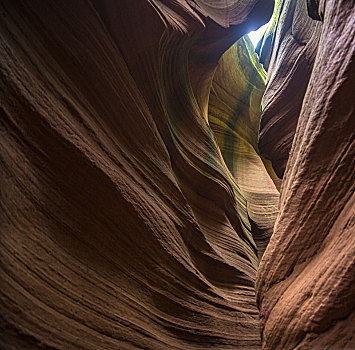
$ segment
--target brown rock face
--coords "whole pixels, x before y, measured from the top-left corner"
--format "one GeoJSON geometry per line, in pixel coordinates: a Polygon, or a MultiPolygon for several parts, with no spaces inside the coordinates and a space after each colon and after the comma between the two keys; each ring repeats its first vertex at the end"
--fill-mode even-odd
{"type": "Polygon", "coordinates": [[[227,1],[213,9],[210,1],[14,1],[1,1],[0,42],[1,122],[0,157],[1,204],[0,285],[0,348],[5,349],[133,349],[221,349],[226,348],[255,349],[261,347],[254,285],[258,263],[257,249],[248,217],[246,201],[225,164],[207,121],[208,95],[214,72],[222,52],[245,33],[253,21],[255,27],[267,21],[272,12],[272,1],[227,1]]]}
{"type": "MultiPolygon", "coordinates": [[[[355,195],[355,124],[354,101],[355,71],[355,10],[353,1],[320,2],[316,17],[313,10],[313,17],[322,18],[320,40],[300,114],[282,185],[280,210],[272,237],[261,262],[256,285],[258,302],[261,312],[263,349],[355,349],[355,195]]],[[[280,80],[278,67],[288,66],[285,58],[276,68],[276,72],[269,72],[274,81],[280,80]]],[[[265,103],[268,111],[281,102],[276,98],[265,103]]],[[[292,64],[284,73],[287,77],[293,68],[292,64]]],[[[274,50],[284,50],[282,45],[274,50]]],[[[293,96],[289,95],[290,104],[293,96]]]]}
{"type": "Polygon", "coordinates": [[[2,0],[0,4],[0,349],[9,349],[331,349],[355,348],[355,125],[354,105],[355,67],[355,5],[353,1],[280,0],[261,49],[261,60],[269,71],[265,93],[265,74],[246,37],[238,41],[246,32],[266,22],[271,15],[273,0],[70,0],[2,0]]]}
{"type": "Polygon", "coordinates": [[[310,18],[307,11],[306,1],[300,0],[283,0],[278,5],[269,32],[265,39],[261,54],[261,61],[268,70],[268,77],[267,86],[264,96],[262,118],[260,127],[259,148],[263,156],[271,160],[276,173],[279,177],[283,176],[294,136],[304,97],[312,70],[322,27],[322,23],[310,18]]]}

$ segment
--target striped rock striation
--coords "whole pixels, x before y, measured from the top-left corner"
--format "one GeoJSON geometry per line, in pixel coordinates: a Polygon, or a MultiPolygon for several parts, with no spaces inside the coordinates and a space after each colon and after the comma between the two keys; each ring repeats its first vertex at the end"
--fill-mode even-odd
{"type": "Polygon", "coordinates": [[[239,38],[267,21],[272,14],[273,1],[267,0],[74,0],[70,1],[2,0],[0,4],[0,349],[354,349],[355,251],[354,217],[355,209],[355,123],[353,93],[354,80],[355,18],[354,1],[277,0],[272,22],[259,48],[261,61],[268,72],[267,78],[247,38],[239,38]]]}
{"type": "Polygon", "coordinates": [[[273,18],[261,43],[260,61],[268,71],[267,85],[262,104],[262,119],[260,127],[259,148],[263,156],[270,159],[277,175],[282,178],[285,170],[304,96],[308,85],[316,54],[320,35],[322,27],[321,22],[312,19],[308,14],[306,0],[287,0],[278,2],[274,12],[273,18]]]}
{"type": "MultiPolygon", "coordinates": [[[[281,189],[280,211],[275,224],[274,232],[260,264],[256,285],[258,304],[261,311],[261,324],[264,349],[355,349],[355,124],[354,88],[355,84],[355,5],[353,1],[323,1],[309,0],[308,12],[316,23],[312,27],[315,32],[304,35],[319,36],[318,43],[312,50],[313,70],[294,71],[308,45],[300,47],[295,46],[289,53],[287,34],[281,39],[285,22],[280,21],[275,33],[275,40],[268,73],[270,88],[266,89],[263,117],[268,119],[261,123],[261,128],[266,127],[260,135],[260,142],[281,145],[287,139],[293,139],[281,189]],[[279,123],[287,123],[288,116],[276,113],[270,120],[269,110],[283,111],[284,105],[281,94],[286,94],[289,85],[304,84],[302,78],[308,82],[306,91],[302,101],[297,126],[292,132],[280,129],[278,139],[272,139],[277,133],[279,123]],[[285,84],[273,97],[269,90],[278,85],[285,84]]],[[[304,1],[286,1],[280,3],[281,19],[293,14],[292,33],[310,18],[303,9],[303,16],[298,16],[298,9],[304,6],[304,1]]],[[[300,95],[289,95],[289,105],[299,104],[300,95]]],[[[295,109],[290,115],[290,124],[294,123],[295,109]]]]}
{"type": "MultiPolygon", "coordinates": [[[[254,288],[259,259],[257,246],[253,234],[261,235],[251,226],[270,232],[271,222],[261,225],[257,214],[260,196],[248,207],[245,191],[252,197],[252,184],[238,184],[226,165],[208,122],[208,101],[212,78],[222,53],[244,34],[266,22],[272,13],[273,1],[228,1],[216,4],[212,1],[128,1],[96,0],[75,1],[5,0],[0,3],[0,82],[1,86],[0,151],[1,214],[0,229],[0,348],[5,349],[198,349],[260,349],[259,317],[254,288]]],[[[255,147],[257,120],[253,120],[252,142],[255,147]]],[[[266,174],[259,158],[256,171],[266,174]]],[[[273,197],[277,194],[272,181],[265,180],[271,187],[273,197]]]]}
{"type": "Polygon", "coordinates": [[[261,115],[260,106],[265,89],[265,83],[266,73],[258,61],[258,58],[248,37],[246,35],[230,48],[223,56],[220,61],[214,76],[211,89],[209,103],[209,123],[213,131],[227,167],[235,179],[241,191],[247,202],[247,212],[254,240],[258,249],[258,256],[262,256],[273,230],[273,226],[278,212],[279,193],[277,189],[280,185],[280,181],[274,172],[270,162],[262,158],[259,154],[258,145],[258,135],[261,115]]]}

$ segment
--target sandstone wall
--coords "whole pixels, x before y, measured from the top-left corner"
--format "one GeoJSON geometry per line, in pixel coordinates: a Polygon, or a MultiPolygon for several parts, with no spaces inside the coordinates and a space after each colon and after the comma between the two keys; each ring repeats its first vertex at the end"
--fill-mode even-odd
{"type": "Polygon", "coordinates": [[[221,54],[251,27],[261,25],[271,15],[272,1],[230,1],[214,7],[211,1],[17,1],[1,1],[0,81],[1,85],[1,184],[0,307],[1,349],[69,349],[175,349],[238,348],[256,349],[260,347],[259,322],[254,286],[258,264],[257,250],[248,217],[246,200],[224,162],[207,121],[208,96],[212,78],[221,54]]]}
{"type": "Polygon", "coordinates": [[[289,48],[289,42],[294,41],[295,32],[303,36],[300,25],[311,20],[305,10],[301,16],[297,9],[306,4],[300,1],[284,1],[280,3],[281,18],[286,18],[294,7],[292,25],[283,36],[286,21],[281,21],[276,30],[273,51],[268,73],[270,78],[264,101],[264,111],[267,121],[261,125],[260,143],[269,142],[286,149],[291,148],[281,188],[280,210],[271,239],[260,265],[256,288],[261,317],[263,349],[351,349],[355,347],[355,324],[354,320],[355,294],[355,204],[354,200],[355,176],[355,115],[354,111],[355,61],[355,10],[353,1],[308,1],[308,11],[317,23],[309,27],[314,31],[308,34],[308,24],[303,30],[310,40],[301,47],[289,48]],[[303,85],[302,79],[308,82],[304,97],[300,104],[299,95],[291,93],[292,86],[303,85]],[[305,57],[313,59],[313,69],[296,72],[305,57]],[[316,49],[308,47],[318,34],[320,39],[316,49]],[[294,110],[288,114],[283,114],[284,105],[294,110]],[[289,124],[291,128],[287,130],[282,128],[280,124],[289,124]],[[301,107],[298,116],[294,104],[301,107]],[[271,90],[278,85],[277,91],[273,96],[271,90]],[[274,116],[269,115],[270,110],[278,111],[274,116]],[[293,138],[293,142],[284,142],[286,136],[289,141],[293,138]]]}
{"type": "Polygon", "coordinates": [[[295,349],[350,349],[354,347],[355,253],[354,215],[355,159],[354,73],[355,13],[353,1],[280,0],[259,51],[261,61],[268,72],[267,80],[248,39],[237,40],[269,19],[274,1],[154,0],[47,0],[3,0],[0,4],[0,349],[295,349]]]}

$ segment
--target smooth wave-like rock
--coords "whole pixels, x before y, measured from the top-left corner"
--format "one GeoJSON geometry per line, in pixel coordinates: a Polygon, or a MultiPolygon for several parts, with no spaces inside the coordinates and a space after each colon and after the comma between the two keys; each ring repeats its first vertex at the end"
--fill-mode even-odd
{"type": "Polygon", "coordinates": [[[273,227],[278,211],[279,193],[277,189],[280,185],[280,181],[275,174],[269,161],[263,159],[259,154],[258,145],[258,136],[261,114],[260,107],[265,88],[266,74],[259,62],[249,38],[245,36],[230,48],[222,57],[215,73],[209,99],[209,123],[213,131],[227,167],[235,179],[240,190],[247,202],[247,212],[251,227],[251,231],[257,247],[259,257],[261,257],[273,231],[273,227]]]}
{"type": "Polygon", "coordinates": [[[222,349],[226,348],[257,349],[261,346],[254,285],[259,262],[245,198],[224,162],[207,120],[209,90],[218,61],[223,52],[249,29],[265,23],[272,12],[272,1],[226,1],[215,9],[210,9],[211,1],[75,1],[4,0],[0,4],[0,52],[1,116],[0,160],[1,164],[0,279],[0,347],[4,349],[222,349]]]}
{"type": "Polygon", "coordinates": [[[271,15],[273,2],[269,0],[73,0],[69,1],[3,0],[0,4],[0,349],[276,349],[351,349],[355,347],[355,170],[355,117],[353,91],[355,84],[355,5],[353,1],[280,0],[258,51],[268,74],[265,93],[265,74],[247,38],[242,35],[266,22],[271,15]]]}
{"type": "Polygon", "coordinates": [[[272,22],[269,26],[261,47],[260,60],[268,70],[267,85],[262,104],[262,118],[260,126],[259,148],[263,156],[272,161],[274,170],[279,177],[283,176],[294,136],[305,93],[308,86],[310,76],[312,71],[322,26],[321,22],[313,20],[308,14],[306,1],[300,0],[285,0],[279,2],[274,14],[272,22]]]}
{"type": "MultiPolygon", "coordinates": [[[[355,6],[353,1],[310,1],[309,14],[319,22],[321,33],[312,71],[302,105],[281,189],[280,213],[276,221],[274,232],[260,264],[256,286],[258,303],[261,313],[263,349],[355,349],[355,169],[355,109],[354,102],[355,68],[355,6]]],[[[286,58],[277,66],[269,67],[271,77],[275,76],[274,81],[280,80],[278,67],[283,65],[293,67],[286,58]]],[[[269,109],[279,101],[270,99],[267,105],[269,109]]],[[[271,134],[263,133],[266,138],[276,136],[271,134]]],[[[284,49],[281,43],[274,51],[284,49]]],[[[308,81],[308,72],[304,71],[304,76],[308,81]]],[[[286,70],[285,84],[289,83],[286,70]]],[[[288,97],[292,105],[293,95],[288,97]]],[[[291,57],[295,54],[291,52],[287,55],[291,57]]],[[[277,141],[282,140],[282,132],[277,141]]]]}

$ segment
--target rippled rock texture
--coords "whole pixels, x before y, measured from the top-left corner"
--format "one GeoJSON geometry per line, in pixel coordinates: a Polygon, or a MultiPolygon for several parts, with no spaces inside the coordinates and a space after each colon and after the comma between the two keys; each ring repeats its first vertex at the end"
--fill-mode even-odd
{"type": "Polygon", "coordinates": [[[274,44],[269,67],[269,86],[266,91],[263,116],[267,119],[261,122],[260,142],[262,150],[266,149],[265,156],[271,155],[271,160],[285,159],[279,169],[281,173],[288,156],[286,149],[290,150],[281,190],[280,212],[275,225],[274,232],[261,262],[256,285],[258,304],[260,308],[263,344],[263,349],[355,349],[355,343],[355,158],[355,114],[354,97],[355,75],[355,6],[353,1],[308,1],[308,12],[317,23],[309,27],[314,29],[302,35],[301,24],[311,20],[303,8],[304,1],[285,1],[280,3],[281,16],[274,35],[274,44]],[[299,84],[305,83],[302,79],[308,82],[302,103],[299,103],[300,95],[292,93],[299,84]],[[305,58],[313,60],[313,70],[298,70],[305,58]],[[296,34],[307,39],[303,46],[297,46],[295,38],[296,34]],[[286,30],[287,16],[293,17],[286,30]],[[317,37],[318,44],[309,44],[317,37]],[[300,112],[297,118],[297,110],[300,106],[300,112]],[[272,110],[276,111],[274,115],[269,114],[272,110]],[[283,124],[291,128],[283,128],[283,124]]]}
{"type": "MultiPolygon", "coordinates": [[[[246,32],[266,22],[272,11],[273,1],[178,1],[20,1],[1,1],[0,81],[1,87],[1,124],[0,155],[1,165],[0,324],[2,349],[130,349],[134,348],[157,349],[260,349],[259,314],[256,305],[254,283],[259,262],[252,224],[259,227],[262,240],[270,234],[271,221],[260,227],[258,217],[258,195],[250,208],[241,190],[251,192],[252,184],[240,186],[226,166],[208,123],[208,98],[213,75],[222,53],[246,32]]],[[[257,120],[253,120],[253,142],[255,147],[257,120]]],[[[275,196],[275,186],[271,180],[266,180],[270,185],[275,196]]],[[[257,172],[263,169],[259,159],[257,172]]]]}
{"type": "Polygon", "coordinates": [[[309,17],[305,0],[286,0],[278,3],[271,23],[263,41],[260,61],[268,71],[267,86],[262,104],[263,111],[260,132],[259,147],[262,153],[266,158],[271,160],[274,168],[279,178],[283,176],[294,136],[305,93],[307,89],[317,50],[320,35],[322,28],[322,23],[309,17]]]}
{"type": "Polygon", "coordinates": [[[258,61],[258,58],[247,35],[241,39],[226,52],[221,59],[215,73],[210,94],[209,105],[209,123],[213,131],[227,167],[235,179],[247,203],[247,212],[254,240],[258,249],[258,255],[261,257],[271,236],[278,209],[279,193],[277,189],[280,185],[280,181],[274,172],[270,162],[262,158],[259,154],[258,145],[258,135],[261,115],[260,106],[265,89],[265,83],[266,73],[258,61]]]}
{"type": "Polygon", "coordinates": [[[70,1],[4,0],[0,3],[0,211],[0,349],[291,349],[350,349],[354,347],[355,256],[354,211],[355,162],[354,69],[355,16],[353,1],[279,0],[272,22],[259,51],[268,75],[265,89],[266,76],[248,40],[242,35],[266,22],[272,13],[273,1],[157,0],[74,0],[70,1]]]}

